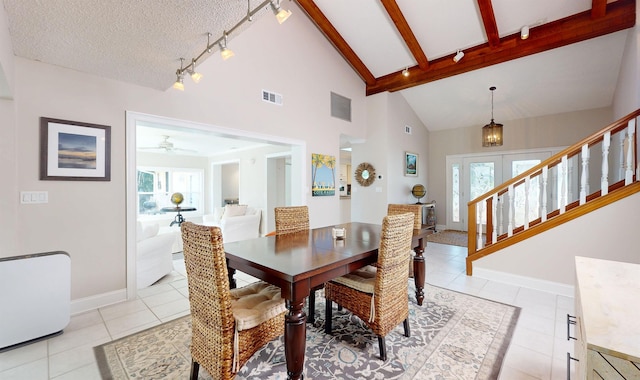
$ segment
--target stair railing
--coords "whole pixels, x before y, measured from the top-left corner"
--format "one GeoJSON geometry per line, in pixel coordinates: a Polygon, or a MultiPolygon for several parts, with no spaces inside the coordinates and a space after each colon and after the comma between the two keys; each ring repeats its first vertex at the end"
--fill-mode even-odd
{"type": "Polygon", "coordinates": [[[586,213],[640,190],[640,167],[638,163],[638,143],[636,127],[640,113],[639,109],[547,159],[534,167],[498,186],[468,203],[468,241],[467,274],[471,275],[473,261],[586,213]],[[599,187],[597,191],[591,192],[592,187],[599,187]]]}

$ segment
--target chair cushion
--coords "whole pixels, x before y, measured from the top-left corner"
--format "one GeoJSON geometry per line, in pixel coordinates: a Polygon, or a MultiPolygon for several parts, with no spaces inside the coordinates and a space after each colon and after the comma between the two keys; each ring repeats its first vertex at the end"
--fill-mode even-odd
{"type": "Polygon", "coordinates": [[[259,281],[244,287],[230,290],[233,299],[231,301],[233,314],[236,321],[236,330],[241,331],[250,329],[286,311],[285,303],[281,296],[280,288],[261,281],[259,281]]]}
{"type": "Polygon", "coordinates": [[[376,268],[372,266],[370,267],[368,266],[332,280],[332,281],[349,287],[362,292],[370,294],[374,293],[375,280],[376,276],[376,268]]]}

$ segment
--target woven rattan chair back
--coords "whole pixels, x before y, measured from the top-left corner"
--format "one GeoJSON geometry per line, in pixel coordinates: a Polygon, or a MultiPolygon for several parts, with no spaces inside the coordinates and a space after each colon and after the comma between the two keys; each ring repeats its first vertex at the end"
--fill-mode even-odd
{"type": "Polygon", "coordinates": [[[394,215],[406,213],[408,212],[413,213],[413,223],[414,229],[420,229],[422,225],[422,215],[423,205],[419,204],[388,204],[388,208],[387,215],[394,215]]]}
{"type": "Polygon", "coordinates": [[[374,282],[372,293],[335,281],[325,284],[326,310],[325,332],[331,333],[331,302],[335,302],[349,310],[373,330],[378,337],[381,359],[386,361],[386,347],[384,337],[400,323],[404,322],[405,336],[409,337],[410,333],[408,321],[409,310],[408,299],[408,284],[410,255],[414,215],[410,213],[396,214],[383,217],[382,229],[374,282]]]}
{"type": "Polygon", "coordinates": [[[192,339],[190,348],[192,357],[191,380],[197,379],[199,367],[204,367],[213,379],[233,379],[237,370],[244,365],[251,356],[268,342],[283,334],[285,309],[283,304],[281,313],[251,328],[238,331],[232,309],[233,302],[239,298],[231,292],[221,231],[219,227],[202,226],[189,222],[183,222],[181,226],[184,258],[187,275],[192,323],[192,339]]]}
{"type": "Polygon", "coordinates": [[[307,206],[293,206],[289,207],[276,207],[274,210],[276,230],[276,235],[280,235],[290,233],[309,230],[309,214],[307,206]]]}
{"type": "Polygon", "coordinates": [[[234,323],[234,318],[231,307],[230,289],[222,236],[220,228],[197,225],[190,222],[183,222],[181,226],[183,242],[183,251],[188,281],[189,297],[192,321],[192,336],[191,349],[192,359],[201,365],[215,378],[225,378],[225,374],[230,377],[232,372],[234,323]]]}

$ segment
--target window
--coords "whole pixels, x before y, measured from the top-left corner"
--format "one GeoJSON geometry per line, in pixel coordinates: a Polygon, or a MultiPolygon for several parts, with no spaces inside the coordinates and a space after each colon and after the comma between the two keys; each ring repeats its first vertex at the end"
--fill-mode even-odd
{"type": "Polygon", "coordinates": [[[138,215],[151,215],[162,214],[161,208],[174,206],[170,200],[171,194],[178,192],[182,193],[184,197],[181,207],[194,207],[199,210],[203,210],[203,182],[204,172],[200,169],[139,167],[137,171],[137,204],[138,215]]]}

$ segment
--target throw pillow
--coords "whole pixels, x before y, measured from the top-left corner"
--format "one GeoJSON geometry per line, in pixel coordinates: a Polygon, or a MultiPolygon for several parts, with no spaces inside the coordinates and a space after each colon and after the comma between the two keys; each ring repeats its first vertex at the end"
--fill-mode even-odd
{"type": "Polygon", "coordinates": [[[248,205],[225,205],[225,210],[223,214],[223,219],[225,218],[237,216],[244,216],[246,212],[247,206],[248,205]]]}

